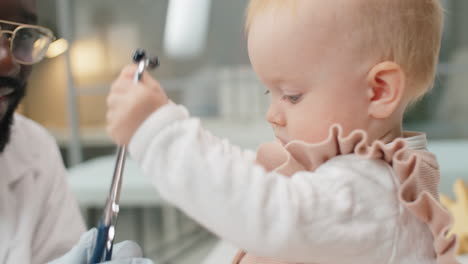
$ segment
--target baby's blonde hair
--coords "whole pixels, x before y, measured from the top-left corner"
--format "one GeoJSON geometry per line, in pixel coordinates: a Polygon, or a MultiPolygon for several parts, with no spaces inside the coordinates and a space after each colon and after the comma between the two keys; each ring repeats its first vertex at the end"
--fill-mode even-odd
{"type": "MultiPolygon", "coordinates": [[[[383,61],[392,61],[400,65],[406,74],[408,87],[407,96],[414,100],[419,98],[432,88],[436,73],[443,27],[443,10],[439,0],[346,0],[350,1],[356,1],[356,11],[352,13],[356,16],[357,28],[366,34],[362,42],[362,49],[367,51],[372,50],[377,59],[383,61]],[[373,46],[369,50],[369,42],[373,46]]],[[[246,31],[248,31],[256,16],[267,8],[287,6],[293,6],[297,4],[297,0],[251,0],[247,11],[246,24],[246,31]]]]}

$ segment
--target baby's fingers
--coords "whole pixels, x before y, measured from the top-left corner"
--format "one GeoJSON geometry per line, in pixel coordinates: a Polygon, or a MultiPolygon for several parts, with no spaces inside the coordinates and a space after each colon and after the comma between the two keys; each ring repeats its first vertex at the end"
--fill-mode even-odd
{"type": "Polygon", "coordinates": [[[119,75],[118,79],[128,79],[133,80],[133,79],[138,68],[138,65],[136,64],[128,64],[122,69],[119,75]]]}

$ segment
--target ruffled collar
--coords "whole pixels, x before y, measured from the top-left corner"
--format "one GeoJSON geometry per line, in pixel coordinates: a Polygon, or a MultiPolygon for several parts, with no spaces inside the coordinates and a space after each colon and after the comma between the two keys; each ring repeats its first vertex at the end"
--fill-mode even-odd
{"type": "Polygon", "coordinates": [[[402,204],[431,230],[434,240],[434,249],[438,264],[456,264],[460,263],[455,259],[455,252],[458,242],[455,236],[446,236],[452,224],[452,219],[449,213],[439,202],[438,184],[441,177],[435,155],[427,151],[427,142],[425,134],[413,132],[406,132],[403,138],[399,138],[388,144],[375,140],[371,145],[367,144],[367,133],[361,130],[354,131],[347,136],[343,136],[343,129],[338,125],[334,125],[330,129],[328,138],[320,143],[310,144],[299,141],[291,141],[284,148],[277,143],[261,145],[257,153],[257,162],[263,165],[268,170],[274,170],[286,176],[290,176],[299,171],[313,171],[332,158],[340,155],[355,154],[363,158],[385,160],[394,170],[400,184],[398,192],[399,199],[402,204]]]}
{"type": "Polygon", "coordinates": [[[407,132],[403,132],[403,139],[406,143],[407,148],[415,150],[427,150],[427,139],[426,134],[418,132],[406,131],[407,132]]]}

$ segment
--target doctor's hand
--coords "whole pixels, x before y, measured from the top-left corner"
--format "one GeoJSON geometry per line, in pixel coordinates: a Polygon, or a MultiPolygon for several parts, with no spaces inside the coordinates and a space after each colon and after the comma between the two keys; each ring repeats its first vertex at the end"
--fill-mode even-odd
{"type": "MultiPolygon", "coordinates": [[[[67,253],[61,257],[47,264],[88,264],[93,254],[97,235],[97,229],[93,228],[82,235],[79,242],[67,253]]],[[[139,246],[135,242],[129,241],[124,241],[114,245],[112,255],[112,260],[102,263],[109,264],[154,264],[151,260],[142,258],[142,252],[139,246]]]]}
{"type": "Polygon", "coordinates": [[[168,98],[158,81],[154,80],[146,71],[142,76],[140,83],[134,84],[134,75],[137,69],[137,65],[133,64],[125,67],[112,85],[111,90],[107,98],[107,132],[116,144],[121,145],[127,145],[133,135],[146,118],[159,108],[169,102],[168,98]]]}

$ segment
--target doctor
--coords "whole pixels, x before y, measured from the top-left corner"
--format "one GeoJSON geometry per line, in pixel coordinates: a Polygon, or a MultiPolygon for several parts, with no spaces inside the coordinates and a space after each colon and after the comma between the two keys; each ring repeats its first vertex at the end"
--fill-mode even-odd
{"type": "MultiPolygon", "coordinates": [[[[56,259],[53,263],[60,264],[87,263],[93,250],[96,233],[95,229],[88,231],[80,238],[81,234],[86,230],[76,202],[69,190],[66,180],[67,175],[54,139],[38,124],[13,112],[25,93],[27,79],[31,71],[31,65],[41,60],[53,36],[49,29],[33,26],[37,23],[36,10],[36,0],[0,0],[0,180],[0,263],[14,264],[43,263],[56,259]]],[[[128,241],[115,245],[112,264],[135,263],[153,263],[149,260],[141,258],[141,250],[135,243],[128,241]]]]}

